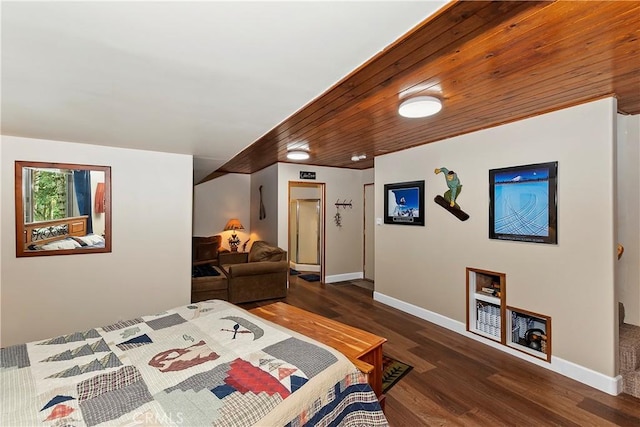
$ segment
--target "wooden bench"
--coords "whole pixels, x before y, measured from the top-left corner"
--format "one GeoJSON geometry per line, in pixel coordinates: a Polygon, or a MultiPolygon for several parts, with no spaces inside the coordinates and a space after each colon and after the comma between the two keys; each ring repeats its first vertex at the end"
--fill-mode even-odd
{"type": "Polygon", "coordinates": [[[316,340],[335,349],[343,354],[352,361],[357,368],[367,376],[369,383],[383,406],[384,398],[382,391],[382,375],[383,371],[382,354],[382,346],[387,339],[362,330],[304,310],[282,302],[278,302],[248,310],[253,314],[316,340]]]}

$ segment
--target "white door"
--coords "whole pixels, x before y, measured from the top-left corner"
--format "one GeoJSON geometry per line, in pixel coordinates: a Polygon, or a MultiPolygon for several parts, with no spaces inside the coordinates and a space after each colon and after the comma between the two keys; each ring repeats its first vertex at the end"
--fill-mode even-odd
{"type": "Polygon", "coordinates": [[[364,236],[364,254],[363,258],[364,262],[363,270],[364,274],[364,279],[374,281],[375,265],[375,220],[374,197],[374,184],[366,184],[364,187],[364,228],[363,232],[364,236]]]}

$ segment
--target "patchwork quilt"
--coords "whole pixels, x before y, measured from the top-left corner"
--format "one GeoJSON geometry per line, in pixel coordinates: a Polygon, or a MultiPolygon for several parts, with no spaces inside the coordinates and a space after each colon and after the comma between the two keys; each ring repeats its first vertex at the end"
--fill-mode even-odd
{"type": "Polygon", "coordinates": [[[268,322],[224,301],[212,300],[175,308],[166,312],[40,341],[0,349],[1,425],[6,426],[279,426],[325,425],[382,426],[388,425],[375,396],[364,378],[344,356],[330,348],[294,332],[268,322]]]}

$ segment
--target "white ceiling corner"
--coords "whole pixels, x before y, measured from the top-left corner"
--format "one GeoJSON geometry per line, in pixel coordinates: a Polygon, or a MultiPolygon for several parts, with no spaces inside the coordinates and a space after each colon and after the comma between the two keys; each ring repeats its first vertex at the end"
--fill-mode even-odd
{"type": "Polygon", "coordinates": [[[195,183],[217,168],[444,5],[445,1],[295,1],[285,2],[255,1],[149,2],[145,1],[81,2],[32,2],[2,1],[2,134],[194,155],[195,183]]]}

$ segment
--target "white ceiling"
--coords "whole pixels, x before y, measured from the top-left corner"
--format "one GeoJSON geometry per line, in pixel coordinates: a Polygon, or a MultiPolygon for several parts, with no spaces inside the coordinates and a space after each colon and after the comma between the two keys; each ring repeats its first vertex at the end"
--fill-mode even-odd
{"type": "Polygon", "coordinates": [[[442,6],[446,1],[247,2],[243,1],[159,2],[18,2],[2,1],[1,20],[2,73],[1,82],[2,134],[194,155],[195,182],[216,169],[442,6]]]}

